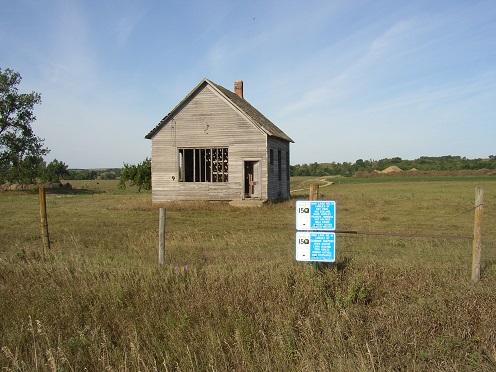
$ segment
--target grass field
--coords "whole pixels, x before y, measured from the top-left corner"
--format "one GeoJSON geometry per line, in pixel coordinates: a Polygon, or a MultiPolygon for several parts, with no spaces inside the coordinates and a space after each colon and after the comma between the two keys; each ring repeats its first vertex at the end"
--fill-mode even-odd
{"type": "Polygon", "coordinates": [[[153,370],[168,371],[388,371],[393,370],[496,371],[496,177],[488,177],[419,179],[327,179],[335,184],[320,188],[320,198],[337,201],[337,229],[370,232],[391,232],[472,237],[473,231],[475,187],[484,189],[482,276],[480,283],[471,283],[472,240],[337,234],[337,262],[314,270],[311,264],[295,262],[295,200],[307,198],[309,185],[320,180],[298,177],[291,179],[293,199],[259,208],[236,208],[221,202],[164,203],[167,210],[166,265],[158,265],[158,206],[151,204],[151,194],[117,189],[117,181],[74,181],[74,192],[47,192],[48,223],[52,248],[48,255],[43,254],[37,193],[23,192],[0,192],[0,366],[7,371],[153,370]]]}

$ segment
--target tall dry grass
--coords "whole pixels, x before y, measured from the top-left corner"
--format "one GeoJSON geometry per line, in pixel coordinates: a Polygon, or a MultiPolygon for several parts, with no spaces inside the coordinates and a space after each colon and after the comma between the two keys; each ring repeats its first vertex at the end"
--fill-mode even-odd
{"type": "MultiPolygon", "coordinates": [[[[49,226],[53,250],[43,256],[36,194],[0,195],[0,339],[1,345],[0,364],[4,370],[183,370],[304,371],[474,370],[491,371],[496,367],[496,295],[496,260],[493,242],[496,235],[493,223],[496,187],[489,183],[481,185],[485,190],[483,278],[476,286],[470,280],[471,242],[460,240],[338,235],[337,262],[314,270],[310,264],[294,262],[294,200],[253,209],[238,209],[223,203],[167,203],[166,266],[158,265],[158,213],[148,194],[112,193],[48,196],[49,226]]],[[[337,200],[339,229],[460,234],[471,234],[474,184],[462,183],[399,183],[334,185],[321,189],[321,197],[337,200]]]]}

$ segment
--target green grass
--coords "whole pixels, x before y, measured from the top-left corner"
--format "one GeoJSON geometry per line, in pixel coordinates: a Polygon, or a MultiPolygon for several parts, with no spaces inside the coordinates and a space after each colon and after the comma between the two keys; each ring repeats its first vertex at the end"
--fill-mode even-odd
{"type": "Polygon", "coordinates": [[[292,178],[295,199],[256,208],[237,209],[225,203],[192,202],[163,204],[167,209],[166,265],[158,265],[158,205],[152,205],[150,193],[137,193],[132,187],[122,192],[113,181],[82,182],[73,193],[47,193],[48,222],[52,246],[50,254],[43,255],[37,193],[0,192],[0,364],[4,370],[210,370],[214,371],[253,370],[301,371],[306,370],[369,371],[410,370],[494,370],[496,366],[496,295],[496,182],[492,179],[411,182],[402,179],[386,182],[337,183],[320,188],[320,199],[337,200],[337,229],[376,232],[392,232],[472,236],[473,230],[475,187],[484,189],[482,281],[474,285],[470,280],[472,241],[464,240],[338,234],[337,261],[314,270],[310,264],[295,262],[295,200],[304,197],[313,178],[292,178]]]}
{"type": "Polygon", "coordinates": [[[361,183],[382,183],[415,182],[463,182],[496,181],[496,177],[494,174],[488,175],[469,175],[465,176],[457,175],[405,175],[401,173],[394,175],[386,175],[371,177],[351,177],[333,176],[311,177],[292,177],[290,182],[294,185],[304,185],[317,180],[317,183],[323,184],[327,181],[338,184],[361,183]]]}

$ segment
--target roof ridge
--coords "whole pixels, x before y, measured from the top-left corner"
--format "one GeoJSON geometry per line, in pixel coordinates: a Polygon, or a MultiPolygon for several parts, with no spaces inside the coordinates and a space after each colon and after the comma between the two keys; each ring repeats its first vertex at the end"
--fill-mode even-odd
{"type": "Polygon", "coordinates": [[[246,100],[246,99],[239,96],[235,93],[225,88],[218,84],[212,82],[212,86],[213,85],[218,89],[237,107],[265,132],[266,134],[280,138],[285,140],[289,142],[295,142],[288,136],[257,109],[246,100]]]}

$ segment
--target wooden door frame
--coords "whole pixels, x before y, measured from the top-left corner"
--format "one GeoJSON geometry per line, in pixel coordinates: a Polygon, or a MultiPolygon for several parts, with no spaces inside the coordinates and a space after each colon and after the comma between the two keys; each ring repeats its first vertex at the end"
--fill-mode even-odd
{"type": "Polygon", "coordinates": [[[261,198],[262,194],[261,171],[261,159],[243,159],[243,191],[242,193],[243,199],[250,198],[261,198]],[[258,194],[255,193],[256,187],[252,182],[257,182],[258,190],[258,194]],[[255,172],[255,166],[258,162],[258,172],[255,172]],[[250,172],[247,175],[247,166],[250,172]],[[248,181],[251,184],[247,184],[248,181]],[[246,191],[248,187],[248,192],[246,191]]]}

